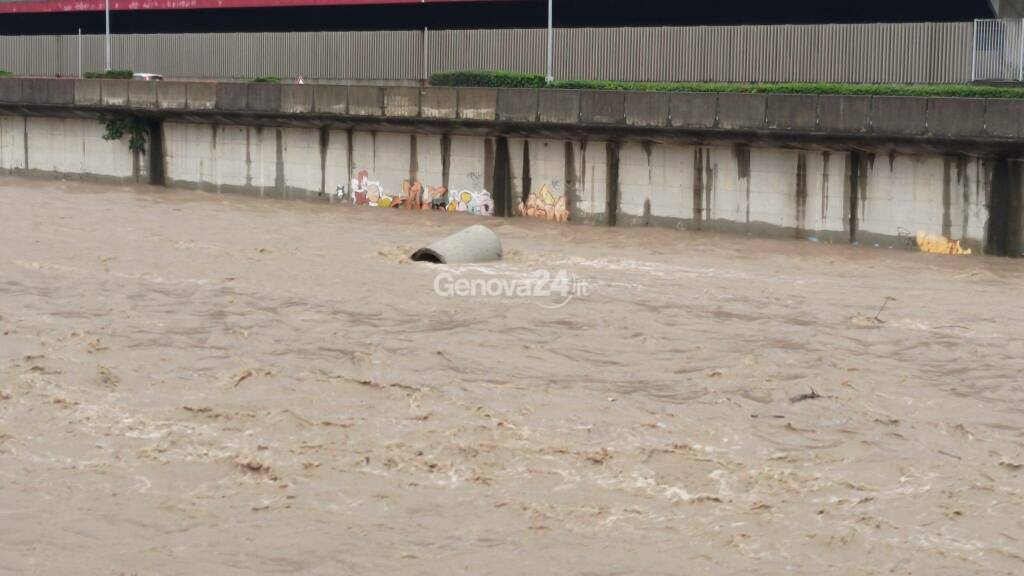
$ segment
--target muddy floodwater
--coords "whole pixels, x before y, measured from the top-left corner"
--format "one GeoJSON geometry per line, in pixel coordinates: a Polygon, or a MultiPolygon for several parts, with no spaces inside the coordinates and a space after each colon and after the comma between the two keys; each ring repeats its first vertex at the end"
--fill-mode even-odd
{"type": "Polygon", "coordinates": [[[4,177],[0,181],[0,574],[323,574],[1024,574],[1024,262],[1006,259],[925,255],[905,249],[839,246],[654,229],[618,229],[211,194],[4,177]],[[497,264],[443,267],[406,261],[422,244],[482,221],[503,238],[507,259],[497,264]],[[571,301],[535,295],[445,296],[437,276],[515,283],[539,271],[570,274],[586,286],[571,301]]]}

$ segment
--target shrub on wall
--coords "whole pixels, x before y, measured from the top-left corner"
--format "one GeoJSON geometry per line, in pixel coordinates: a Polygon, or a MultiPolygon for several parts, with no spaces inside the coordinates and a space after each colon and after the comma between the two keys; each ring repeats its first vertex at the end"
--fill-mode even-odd
{"type": "Polygon", "coordinates": [[[251,80],[252,83],[263,83],[280,84],[282,81],[280,77],[274,76],[261,76],[251,80]]]}
{"type": "Polygon", "coordinates": [[[114,116],[101,115],[99,119],[106,129],[102,139],[110,141],[121,140],[125,134],[129,133],[129,148],[134,152],[145,154],[148,128],[145,120],[137,116],[118,115],[114,116]]]}
{"type": "Polygon", "coordinates": [[[9,72],[4,70],[0,70],[0,77],[6,77],[13,76],[13,74],[9,72]]]}
{"type": "MultiPolygon", "coordinates": [[[[770,84],[677,82],[661,83],[574,80],[570,81],[556,81],[550,84],[550,88],[592,90],[691,92],[763,93],[768,94],[812,94],[941,97],[1014,98],[1024,98],[1024,88],[969,85],[901,85],[810,83],[776,83],[770,84]]],[[[485,87],[543,87],[547,85],[543,76],[499,71],[460,71],[435,74],[430,77],[431,85],[442,86],[485,87]]]]}
{"type": "Polygon", "coordinates": [[[83,77],[91,79],[133,79],[133,70],[108,70],[110,71],[98,72],[84,72],[83,77]]]}
{"type": "Polygon", "coordinates": [[[457,71],[458,72],[435,73],[430,78],[430,84],[436,86],[488,87],[522,88],[541,87],[546,86],[546,79],[540,75],[501,71],[457,71]]]}

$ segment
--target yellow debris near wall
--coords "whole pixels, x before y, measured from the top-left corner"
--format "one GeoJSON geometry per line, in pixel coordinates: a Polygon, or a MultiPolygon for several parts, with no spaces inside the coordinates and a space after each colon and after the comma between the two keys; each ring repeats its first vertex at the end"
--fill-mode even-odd
{"type": "Polygon", "coordinates": [[[919,231],[916,237],[917,244],[921,251],[930,253],[954,255],[971,255],[973,250],[963,248],[959,241],[952,241],[942,236],[930,235],[925,232],[919,231]]]}

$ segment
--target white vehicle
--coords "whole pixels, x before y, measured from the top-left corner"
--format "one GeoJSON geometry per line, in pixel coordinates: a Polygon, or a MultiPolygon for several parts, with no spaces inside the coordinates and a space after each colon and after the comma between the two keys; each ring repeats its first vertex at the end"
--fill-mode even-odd
{"type": "Polygon", "coordinates": [[[165,78],[161,75],[153,73],[133,73],[133,80],[157,81],[161,81],[165,78]]]}

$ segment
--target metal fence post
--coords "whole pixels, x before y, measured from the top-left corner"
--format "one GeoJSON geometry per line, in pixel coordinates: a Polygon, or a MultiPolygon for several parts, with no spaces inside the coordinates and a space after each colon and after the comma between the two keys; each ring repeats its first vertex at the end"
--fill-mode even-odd
{"type": "Polygon", "coordinates": [[[1018,60],[1018,82],[1024,82],[1024,18],[1022,18],[1019,23],[1018,34],[1020,38],[1020,48],[1018,60]]]}
{"type": "Polygon", "coordinates": [[[553,0],[548,0],[548,19],[547,42],[547,68],[546,81],[549,83],[553,82],[554,78],[553,73],[553,0]]]}
{"type": "Polygon", "coordinates": [[[105,0],[105,46],[105,70],[109,72],[112,68],[111,59],[110,21],[110,11],[109,0],[105,0]]]}
{"type": "Polygon", "coordinates": [[[978,46],[978,21],[976,18],[973,23],[972,44],[972,63],[971,78],[972,82],[977,82],[977,68],[978,46]]]}

